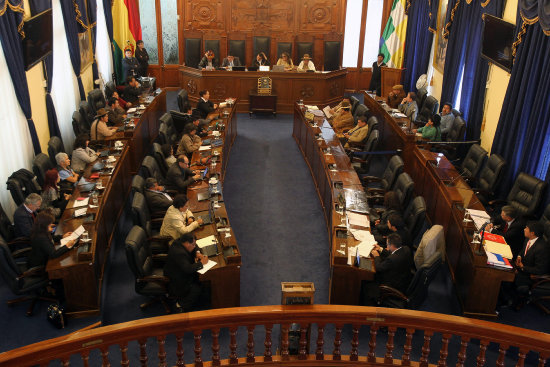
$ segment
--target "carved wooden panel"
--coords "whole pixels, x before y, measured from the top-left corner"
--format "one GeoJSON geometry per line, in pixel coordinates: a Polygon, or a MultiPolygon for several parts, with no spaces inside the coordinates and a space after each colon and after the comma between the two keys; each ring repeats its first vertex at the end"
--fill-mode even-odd
{"type": "Polygon", "coordinates": [[[190,30],[195,30],[216,29],[223,30],[225,29],[224,6],[225,1],[221,0],[214,1],[208,0],[201,0],[197,1],[186,1],[185,13],[184,16],[185,21],[184,28],[190,30]]]}
{"type": "Polygon", "coordinates": [[[318,31],[333,32],[337,31],[339,15],[341,10],[340,7],[340,2],[336,0],[304,0],[300,7],[300,31],[318,31]]]}
{"type": "Polygon", "coordinates": [[[294,27],[294,2],[286,0],[231,0],[231,31],[291,31],[294,27]]]}

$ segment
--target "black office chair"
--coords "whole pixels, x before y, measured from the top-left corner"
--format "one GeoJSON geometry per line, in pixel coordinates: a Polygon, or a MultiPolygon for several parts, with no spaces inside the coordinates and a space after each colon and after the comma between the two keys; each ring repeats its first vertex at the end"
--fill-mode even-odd
{"type": "Polygon", "coordinates": [[[427,96],[425,100],[422,105],[422,108],[418,107],[418,112],[415,124],[419,126],[423,126],[428,120],[430,118],[435,114],[437,114],[438,110],[439,104],[436,98],[432,96],[427,96]]]}
{"type": "Polygon", "coordinates": [[[28,247],[12,252],[4,240],[0,238],[0,273],[5,282],[13,293],[20,297],[15,299],[7,301],[8,306],[12,306],[21,302],[32,301],[27,311],[27,316],[32,316],[34,307],[37,301],[40,300],[51,302],[58,302],[54,298],[44,296],[46,287],[49,283],[48,277],[44,266],[40,266],[31,268],[27,268],[25,260],[17,261],[22,258],[25,259],[32,249],[28,247]]]}
{"type": "MultiPolygon", "coordinates": [[[[44,183],[46,171],[56,167],[56,164],[52,164],[50,157],[43,153],[38,153],[33,160],[33,171],[37,179],[37,180],[41,187],[44,183]]],[[[55,162],[55,156],[54,159],[55,162]]]]}
{"type": "Polygon", "coordinates": [[[368,133],[367,140],[368,138],[372,132],[379,129],[379,121],[377,116],[370,116],[367,121],[368,129],[368,133]]]}
{"type": "Polygon", "coordinates": [[[144,193],[145,181],[143,177],[139,175],[134,175],[131,185],[132,199],[136,192],[142,193],[140,194],[144,195],[144,193]]]}
{"type": "Polygon", "coordinates": [[[350,99],[351,109],[350,111],[353,116],[355,112],[360,103],[359,104],[359,100],[354,96],[350,96],[349,99],[350,99]]]}
{"type": "Polygon", "coordinates": [[[487,151],[478,144],[473,144],[468,151],[468,152],[461,165],[461,173],[466,180],[470,181],[476,177],[480,171],[484,164],[487,156],[487,151]]]}
{"type": "Polygon", "coordinates": [[[188,111],[184,111],[184,106],[188,104],[189,102],[188,95],[188,91],[185,89],[181,89],[178,93],[177,97],[177,101],[180,112],[186,112],[188,111]]]}
{"type": "Polygon", "coordinates": [[[409,231],[413,243],[416,243],[416,240],[420,232],[424,225],[425,220],[426,208],[426,202],[422,196],[418,196],[411,200],[409,204],[405,209],[403,216],[404,222],[409,231]]]}
{"type": "Polygon", "coordinates": [[[105,108],[106,104],[105,98],[101,90],[99,89],[93,89],[88,93],[88,97],[87,100],[93,112],[96,113],[101,108],[105,108]]]}
{"type": "Polygon", "coordinates": [[[361,177],[362,182],[365,188],[370,195],[376,194],[383,195],[387,191],[394,185],[398,175],[402,173],[404,169],[404,163],[401,157],[395,154],[389,161],[385,170],[382,177],[369,176],[365,176],[361,177]],[[378,184],[374,187],[372,186],[373,182],[374,183],[378,184]]]}
{"type": "Polygon", "coordinates": [[[56,136],[52,136],[48,142],[48,154],[52,163],[54,166],[57,164],[55,158],[56,153],[65,152],[65,149],[63,144],[60,138],[56,136]]]}
{"type": "MultiPolygon", "coordinates": [[[[38,183],[35,175],[31,172],[25,169],[20,169],[12,174],[8,179],[6,183],[7,187],[11,194],[13,199],[17,206],[21,205],[24,201],[27,196],[31,193],[41,193],[41,187],[38,183]]],[[[49,163],[49,158],[47,160],[49,163]]]]}
{"type": "Polygon", "coordinates": [[[135,279],[135,291],[139,294],[151,298],[149,302],[142,303],[139,308],[143,309],[154,303],[161,302],[165,309],[166,313],[172,312],[167,302],[168,292],[167,287],[169,282],[168,278],[164,276],[163,267],[167,257],[153,255],[144,230],[141,227],[134,225],[128,234],[125,241],[125,246],[127,261],[135,279]]]}
{"type": "Polygon", "coordinates": [[[140,170],[140,174],[145,178],[152,177],[156,179],[158,183],[162,185],[164,183],[165,179],[155,159],[151,156],[146,156],[142,162],[140,170]]]}
{"type": "Polygon", "coordinates": [[[354,113],[352,114],[354,119],[354,123],[357,124],[358,117],[361,116],[366,116],[368,119],[370,115],[369,113],[369,109],[363,104],[359,104],[356,108],[354,113]]]}
{"type": "Polygon", "coordinates": [[[428,287],[437,274],[442,263],[442,257],[440,252],[436,251],[416,272],[405,294],[394,288],[384,285],[379,286],[380,294],[378,301],[378,304],[383,307],[417,309],[422,305],[426,298],[428,293],[428,287]]]}
{"type": "Polygon", "coordinates": [[[72,122],[73,132],[74,132],[76,137],[77,136],[83,134],[89,134],[90,132],[90,128],[88,124],[82,116],[82,114],[78,111],[74,111],[72,117],[72,122]]]}
{"type": "Polygon", "coordinates": [[[533,277],[533,283],[530,289],[529,300],[532,303],[536,306],[547,315],[550,315],[550,274],[539,276],[533,277]]]}
{"type": "Polygon", "coordinates": [[[422,88],[416,92],[416,99],[417,107],[419,111],[422,110],[423,104],[425,101],[427,97],[428,93],[426,88],[422,88]]]}
{"type": "Polygon", "coordinates": [[[466,125],[465,120],[459,116],[455,118],[451,129],[446,136],[445,141],[432,144],[430,144],[432,151],[442,152],[449,160],[458,160],[458,159],[463,151],[463,147],[468,143],[460,144],[451,144],[458,142],[463,142],[466,125]]]}
{"type": "Polygon", "coordinates": [[[135,192],[132,202],[132,212],[133,224],[141,227],[147,235],[153,253],[168,253],[168,244],[171,239],[170,237],[160,236],[159,233],[163,220],[162,214],[156,218],[152,218],[151,214],[144,195],[138,192],[135,192]]]}
{"type": "Polygon", "coordinates": [[[379,140],[379,134],[378,129],[370,132],[367,136],[366,140],[363,147],[361,151],[353,147],[349,150],[352,157],[352,163],[360,163],[361,172],[368,173],[372,159],[373,155],[368,153],[376,152],[379,140]]]}
{"type": "Polygon", "coordinates": [[[105,96],[108,98],[112,97],[113,94],[116,90],[117,92],[115,84],[113,81],[110,81],[105,84],[104,92],[105,90],[105,96]]]}
{"type": "MultiPolygon", "coordinates": [[[[390,190],[395,191],[401,208],[406,208],[408,205],[413,194],[414,188],[414,183],[411,177],[407,173],[403,172],[397,178],[395,184],[390,190]]],[[[382,195],[373,195],[368,197],[368,201],[371,206],[375,204],[379,205],[383,202],[384,196],[382,195]]]]}
{"type": "Polygon", "coordinates": [[[492,154],[487,160],[484,167],[482,168],[474,185],[474,190],[479,200],[485,205],[489,201],[494,199],[496,189],[502,180],[503,175],[506,162],[499,154],[492,154]]]}
{"type": "Polygon", "coordinates": [[[533,176],[523,172],[521,172],[517,177],[512,188],[507,197],[506,201],[500,200],[494,200],[488,203],[493,209],[494,212],[500,212],[500,210],[496,211],[497,206],[499,208],[506,203],[513,206],[517,209],[519,216],[532,217],[541,202],[546,186],[545,182],[533,176]]]}
{"type": "Polygon", "coordinates": [[[4,240],[8,245],[11,251],[28,247],[29,240],[28,237],[15,237],[15,233],[14,226],[1,205],[0,206],[0,238],[4,240]]]}
{"type": "Polygon", "coordinates": [[[161,123],[159,127],[159,132],[158,139],[161,145],[167,144],[171,146],[175,145],[177,141],[177,134],[168,127],[166,123],[161,123]]]}
{"type": "Polygon", "coordinates": [[[153,143],[153,155],[160,169],[163,176],[166,177],[167,171],[168,173],[168,168],[169,168],[166,162],[165,157],[160,144],[157,143],[153,143]]]}
{"type": "MultiPolygon", "coordinates": [[[[83,120],[86,124],[86,128],[83,130],[85,130],[89,131],[94,120],[95,114],[95,112],[87,101],[81,101],[79,105],[79,111],[83,120]]],[[[74,118],[74,113],[73,115],[73,120],[74,118]]]]}

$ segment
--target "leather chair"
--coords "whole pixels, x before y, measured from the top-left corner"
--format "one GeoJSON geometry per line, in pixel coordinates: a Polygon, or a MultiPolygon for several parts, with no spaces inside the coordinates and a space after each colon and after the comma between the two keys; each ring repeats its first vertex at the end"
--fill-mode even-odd
{"type": "Polygon", "coordinates": [[[340,59],[339,59],[341,44],[339,41],[324,41],[324,71],[338,70],[340,67],[340,59]]]}
{"type": "MultiPolygon", "coordinates": [[[[403,172],[397,178],[393,187],[391,187],[391,190],[396,192],[397,197],[400,204],[401,208],[406,208],[408,205],[412,196],[414,189],[414,183],[411,177],[407,173],[403,172]]],[[[368,197],[368,201],[371,206],[375,203],[380,204],[384,199],[383,195],[373,195],[368,197]]]]}
{"type": "Polygon", "coordinates": [[[358,99],[354,96],[350,96],[349,99],[350,99],[351,107],[351,113],[353,116],[355,112],[360,103],[358,99]]]}
{"type": "Polygon", "coordinates": [[[465,145],[445,144],[445,142],[460,142],[464,140],[464,136],[466,125],[465,120],[459,116],[454,118],[454,122],[451,129],[447,135],[444,142],[436,143],[431,145],[433,151],[442,152],[450,160],[454,160],[458,159],[460,148],[465,145]]]}
{"type": "Polygon", "coordinates": [[[302,42],[296,42],[297,53],[298,59],[296,65],[300,65],[299,64],[305,54],[309,54],[313,59],[314,57],[314,42],[312,41],[304,41],[302,42]]]}
{"type": "Polygon", "coordinates": [[[422,108],[418,107],[418,112],[417,117],[415,121],[416,125],[424,125],[432,115],[437,114],[438,110],[439,104],[436,98],[432,96],[427,96],[423,104],[422,103],[422,108]]]}
{"type": "Polygon", "coordinates": [[[118,90],[116,88],[116,87],[113,81],[110,81],[105,84],[104,93],[105,91],[105,96],[108,98],[112,97],[113,93],[118,90]]]}
{"type": "Polygon", "coordinates": [[[368,134],[365,143],[364,141],[363,151],[357,151],[354,147],[350,148],[350,152],[352,156],[352,162],[359,163],[361,168],[363,172],[368,172],[373,155],[371,154],[367,154],[377,150],[379,139],[379,134],[378,130],[375,130],[368,134]],[[363,158],[358,158],[362,156],[363,158]]]}
{"type": "Polygon", "coordinates": [[[52,163],[54,166],[57,164],[55,158],[56,154],[60,153],[61,152],[65,152],[65,150],[62,142],[60,138],[56,136],[52,136],[48,142],[48,154],[52,163]]]}
{"type": "Polygon", "coordinates": [[[145,185],[145,181],[143,177],[139,175],[134,175],[131,185],[132,196],[132,200],[136,192],[138,192],[144,195],[145,185]]]}
{"type": "MultiPolygon", "coordinates": [[[[83,120],[86,124],[87,127],[84,129],[89,131],[94,120],[95,114],[95,112],[87,101],[81,101],[79,105],[79,111],[81,115],[83,120]]],[[[74,118],[74,113],[73,115],[73,120],[74,118]]]]}
{"type": "Polygon", "coordinates": [[[0,239],[6,241],[11,251],[28,247],[29,240],[28,237],[15,237],[14,225],[12,224],[11,220],[7,215],[0,204],[0,239]]]}
{"type": "Polygon", "coordinates": [[[72,117],[72,122],[73,130],[76,136],[83,134],[89,134],[90,132],[90,126],[82,116],[81,112],[77,111],[74,111],[72,117]]]}
{"type": "Polygon", "coordinates": [[[421,110],[424,102],[427,97],[428,93],[426,88],[422,88],[416,92],[416,100],[419,111],[421,110]]]}
{"type": "Polygon", "coordinates": [[[380,294],[378,302],[379,306],[397,308],[418,309],[426,299],[428,292],[428,287],[437,274],[442,263],[442,256],[440,252],[435,252],[416,272],[405,294],[394,288],[384,285],[380,285],[380,294]]]}
{"type": "MultiPolygon", "coordinates": [[[[533,216],[542,199],[546,186],[545,182],[533,176],[523,172],[521,172],[517,177],[512,188],[509,193],[506,200],[507,204],[514,206],[517,210],[519,216],[533,216]]],[[[496,200],[488,203],[493,206],[496,204],[502,203],[502,201],[496,200]]]]}
{"type": "Polygon", "coordinates": [[[161,186],[164,182],[164,177],[155,159],[151,156],[146,156],[143,161],[140,169],[141,175],[145,178],[154,177],[161,186]]]}
{"type": "Polygon", "coordinates": [[[461,116],[456,116],[453,125],[451,129],[447,135],[446,141],[448,142],[452,142],[463,141],[464,139],[464,135],[466,124],[464,120],[461,116]]]}
{"type": "Polygon", "coordinates": [[[354,123],[357,124],[358,117],[361,116],[367,116],[365,117],[369,118],[369,109],[363,104],[359,104],[356,108],[355,112],[352,114],[354,119],[354,123]]]}
{"type": "Polygon", "coordinates": [[[87,100],[94,114],[101,108],[104,108],[106,105],[105,97],[100,89],[93,89],[88,93],[88,97],[87,100]]]}
{"type": "Polygon", "coordinates": [[[228,41],[229,47],[229,53],[234,56],[239,58],[240,62],[244,66],[246,62],[246,41],[243,39],[240,40],[230,40],[228,41]]]}
{"type": "Polygon", "coordinates": [[[544,227],[544,239],[547,244],[550,240],[550,204],[548,205],[547,205],[540,220],[544,227]]]}
{"type": "Polygon", "coordinates": [[[369,176],[365,176],[361,177],[362,182],[366,189],[368,194],[377,194],[382,195],[392,187],[393,187],[395,183],[398,176],[403,172],[404,168],[404,163],[401,157],[395,154],[389,161],[384,172],[381,177],[369,176]],[[377,183],[377,187],[372,187],[371,183],[377,183]]]}
{"type": "Polygon", "coordinates": [[[9,307],[21,302],[32,301],[26,312],[28,316],[32,316],[34,307],[37,301],[40,300],[51,302],[57,302],[55,298],[40,296],[44,293],[46,286],[50,283],[44,266],[40,266],[31,268],[27,268],[25,259],[32,249],[28,247],[12,252],[4,240],[0,238],[0,273],[13,294],[20,297],[6,302],[9,307]],[[18,259],[23,259],[23,261],[18,261],[18,259]]]}
{"type": "Polygon", "coordinates": [[[189,103],[188,92],[186,89],[182,89],[178,92],[177,97],[177,101],[180,112],[186,112],[188,111],[184,111],[184,106],[189,103]]]}
{"type": "MultiPolygon", "coordinates": [[[[7,181],[7,187],[11,194],[13,199],[17,206],[21,205],[24,201],[27,196],[31,193],[36,193],[40,194],[41,190],[41,187],[38,183],[35,175],[31,172],[25,169],[20,169],[12,174],[7,181]]],[[[49,157],[47,160],[49,164],[49,157]]]]}
{"type": "Polygon", "coordinates": [[[292,42],[278,42],[277,45],[277,58],[281,57],[282,53],[284,52],[288,53],[292,58],[292,42]]]}
{"type": "Polygon", "coordinates": [[[404,221],[409,231],[413,243],[416,243],[415,240],[419,234],[423,226],[425,221],[426,209],[426,202],[422,196],[418,196],[411,200],[409,204],[405,209],[403,216],[404,221]]]}
{"type": "Polygon", "coordinates": [[[204,40],[204,50],[212,50],[214,53],[216,59],[218,60],[219,64],[220,67],[223,59],[221,56],[220,51],[220,40],[218,39],[211,39],[209,40],[204,40]]]}
{"type": "Polygon", "coordinates": [[[536,276],[533,280],[534,282],[530,288],[529,301],[536,306],[547,315],[550,315],[550,274],[546,274],[548,275],[536,276]]]}
{"type": "Polygon", "coordinates": [[[379,125],[379,121],[377,116],[372,116],[367,119],[368,130],[368,136],[370,136],[370,135],[373,131],[378,130],[379,125]]]}
{"type": "Polygon", "coordinates": [[[484,164],[485,160],[487,156],[487,151],[482,148],[479,144],[473,144],[468,151],[468,152],[461,165],[461,173],[467,180],[475,178],[478,174],[484,164]]]}
{"type": "MultiPolygon", "coordinates": [[[[271,38],[267,36],[254,36],[253,39],[253,57],[255,61],[255,59],[257,54],[261,53],[259,52],[264,52],[267,57],[268,57],[268,61],[270,62],[270,66],[274,64],[274,60],[270,60],[270,50],[271,38]]],[[[242,59],[241,62],[243,61],[242,59]]],[[[276,59],[275,62],[276,64],[276,59]]]]}
{"type": "MultiPolygon", "coordinates": [[[[52,164],[50,157],[43,153],[38,153],[33,160],[33,171],[35,175],[40,186],[43,186],[46,172],[48,170],[56,167],[56,164],[52,164]]],[[[55,162],[55,156],[54,159],[55,162]]]]}
{"type": "Polygon", "coordinates": [[[161,124],[163,123],[167,125],[167,131],[169,134],[170,139],[174,142],[176,141],[177,136],[174,119],[171,113],[164,113],[159,119],[159,123],[161,124]]]}
{"type": "Polygon", "coordinates": [[[167,124],[163,123],[161,123],[159,127],[158,139],[159,139],[160,144],[164,145],[165,144],[170,144],[172,147],[177,139],[177,136],[169,131],[167,124]]]}
{"type": "Polygon", "coordinates": [[[444,231],[443,226],[439,225],[433,225],[430,229],[426,230],[414,254],[414,262],[417,269],[421,268],[425,261],[431,257],[435,252],[441,252],[442,262],[445,258],[446,247],[445,249],[445,235],[444,231]]]}
{"type": "Polygon", "coordinates": [[[160,228],[164,217],[159,217],[153,218],[148,206],[144,195],[136,191],[132,200],[132,214],[133,224],[141,227],[145,232],[150,243],[151,251],[154,253],[167,253],[168,249],[168,242],[172,239],[169,237],[159,235],[160,228]]]}
{"type": "Polygon", "coordinates": [[[166,162],[164,154],[161,148],[161,144],[155,143],[153,145],[153,155],[160,169],[163,176],[165,177],[169,168],[166,162]]]}
{"type": "Polygon", "coordinates": [[[482,168],[476,181],[474,190],[478,198],[484,205],[489,201],[494,199],[496,189],[502,179],[506,162],[499,154],[491,154],[487,160],[484,167],[482,168]]]}
{"type": "Polygon", "coordinates": [[[202,57],[201,50],[201,38],[185,38],[185,65],[190,66],[188,67],[198,68],[198,65],[202,57]]]}
{"type": "Polygon", "coordinates": [[[161,302],[165,309],[166,313],[172,312],[166,301],[168,292],[167,287],[170,280],[164,276],[163,268],[166,257],[153,255],[144,230],[138,226],[133,226],[126,238],[125,243],[125,248],[127,261],[135,279],[135,291],[139,294],[153,299],[140,305],[142,309],[154,303],[161,302]]]}

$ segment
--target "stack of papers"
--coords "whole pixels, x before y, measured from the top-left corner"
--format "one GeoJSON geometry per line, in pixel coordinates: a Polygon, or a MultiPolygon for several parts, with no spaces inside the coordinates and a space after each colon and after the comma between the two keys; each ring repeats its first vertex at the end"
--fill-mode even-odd
{"type": "Polygon", "coordinates": [[[88,206],[89,198],[90,197],[80,197],[75,200],[73,204],[73,208],[77,208],[81,207],[88,206]]]}
{"type": "Polygon", "coordinates": [[[85,215],[87,212],[87,207],[86,207],[79,209],[75,210],[74,215],[75,218],[85,215]]]}
{"type": "Polygon", "coordinates": [[[72,240],[77,240],[85,231],[84,227],[81,225],[68,236],[64,238],[61,239],[60,242],[61,245],[65,245],[67,243],[72,240]]]}
{"type": "Polygon", "coordinates": [[[332,115],[330,112],[330,108],[331,110],[330,106],[326,106],[323,110],[324,113],[328,120],[329,119],[333,116],[332,115]]]}
{"type": "Polygon", "coordinates": [[[202,248],[218,243],[216,242],[216,238],[214,235],[210,235],[210,236],[200,239],[197,240],[196,243],[198,247],[202,249],[202,248]]]}
{"type": "MultiPolygon", "coordinates": [[[[500,255],[505,258],[510,259],[513,257],[510,246],[504,242],[505,243],[492,241],[486,238],[485,237],[484,244],[485,250],[488,254],[490,252],[497,255],[500,255]]],[[[497,235],[492,235],[495,236],[497,235]]],[[[501,237],[503,236],[498,236],[501,237]]]]}
{"type": "Polygon", "coordinates": [[[364,214],[360,214],[351,212],[346,212],[349,221],[349,225],[351,225],[363,227],[370,228],[370,222],[368,216],[364,214]]]}
{"type": "Polygon", "coordinates": [[[198,270],[198,273],[203,274],[204,274],[209,270],[214,267],[217,263],[214,261],[209,259],[208,263],[204,265],[202,269],[198,270]]]}
{"type": "Polygon", "coordinates": [[[467,209],[468,214],[470,215],[475,225],[477,230],[479,230],[486,222],[490,221],[490,216],[484,211],[472,209],[467,209]]]}
{"type": "Polygon", "coordinates": [[[487,252],[487,264],[490,265],[506,269],[511,269],[513,268],[509,260],[499,254],[495,254],[491,252],[487,252]]]}

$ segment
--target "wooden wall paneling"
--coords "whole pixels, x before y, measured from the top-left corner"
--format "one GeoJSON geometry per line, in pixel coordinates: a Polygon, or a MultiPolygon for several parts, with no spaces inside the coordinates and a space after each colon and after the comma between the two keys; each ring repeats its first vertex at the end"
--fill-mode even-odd
{"type": "Polygon", "coordinates": [[[175,64],[173,65],[164,65],[162,71],[163,77],[164,87],[180,87],[181,85],[179,82],[179,71],[180,65],[175,64]]]}
{"type": "Polygon", "coordinates": [[[184,64],[185,62],[185,52],[184,47],[185,49],[184,36],[184,20],[185,8],[185,4],[183,0],[178,0],[178,7],[177,5],[178,13],[178,36],[179,52],[179,56],[180,64],[184,64]]]}
{"type": "Polygon", "coordinates": [[[164,86],[164,77],[163,73],[164,67],[163,46],[162,37],[162,26],[161,9],[160,0],[156,0],[155,2],[156,16],[157,38],[158,51],[159,69],[159,74],[157,78],[157,84],[160,86],[164,86]]]}
{"type": "Polygon", "coordinates": [[[225,30],[224,3],[226,1],[220,0],[204,0],[194,1],[186,0],[184,30],[225,30]]]}

